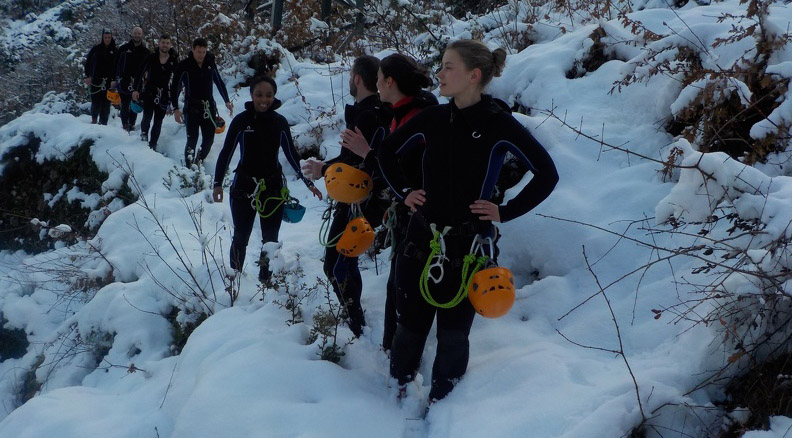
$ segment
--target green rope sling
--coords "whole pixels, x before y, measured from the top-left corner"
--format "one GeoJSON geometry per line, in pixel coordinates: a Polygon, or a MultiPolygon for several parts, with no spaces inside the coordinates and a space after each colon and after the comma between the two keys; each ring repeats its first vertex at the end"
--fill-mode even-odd
{"type": "Polygon", "coordinates": [[[397,225],[396,202],[393,202],[389,207],[386,213],[386,218],[383,224],[386,230],[386,235],[384,243],[384,248],[391,247],[391,252],[388,260],[393,260],[396,255],[395,246],[396,248],[395,231],[397,225]]]}
{"type": "Polygon", "coordinates": [[[340,238],[343,232],[331,238],[329,236],[330,227],[333,208],[333,203],[331,199],[327,208],[323,213],[322,218],[322,222],[320,226],[319,233],[319,243],[324,247],[331,247],[335,246],[337,242],[340,238]]]}
{"type": "Polygon", "coordinates": [[[258,213],[263,218],[268,218],[274,214],[278,209],[282,205],[286,202],[291,200],[290,192],[285,185],[281,188],[280,196],[267,197],[262,202],[261,198],[266,189],[266,185],[264,177],[258,180],[254,178],[252,179],[257,183],[256,188],[251,196],[251,205],[258,213]],[[268,202],[273,200],[279,201],[269,212],[266,207],[268,202]]]}
{"type": "Polygon", "coordinates": [[[218,126],[212,114],[211,110],[211,106],[208,100],[203,100],[205,101],[202,101],[204,107],[203,118],[205,119],[209,119],[212,123],[215,128],[219,127],[218,126]]]}
{"type": "Polygon", "coordinates": [[[102,82],[100,85],[96,85],[92,83],[89,86],[89,91],[88,89],[89,96],[106,90],[106,78],[103,78],[102,82]],[[96,91],[91,91],[92,89],[96,89],[96,91]]]}
{"type": "MultiPolygon", "coordinates": [[[[437,285],[442,279],[444,274],[442,264],[447,258],[445,255],[445,246],[443,238],[450,229],[448,226],[441,232],[437,230],[435,224],[431,224],[430,226],[433,233],[433,237],[429,244],[431,251],[428,258],[421,275],[419,279],[419,289],[424,300],[429,304],[435,307],[446,309],[452,308],[458,305],[466,298],[469,285],[473,275],[480,270],[489,259],[486,255],[477,256],[473,250],[463,258],[463,263],[460,286],[455,296],[449,301],[445,303],[439,303],[432,297],[429,291],[429,278],[437,285]],[[440,275],[437,279],[429,273],[432,267],[440,267],[440,275]],[[470,267],[475,261],[475,265],[471,272],[470,267]]],[[[477,243],[474,239],[474,248],[477,243]]]]}

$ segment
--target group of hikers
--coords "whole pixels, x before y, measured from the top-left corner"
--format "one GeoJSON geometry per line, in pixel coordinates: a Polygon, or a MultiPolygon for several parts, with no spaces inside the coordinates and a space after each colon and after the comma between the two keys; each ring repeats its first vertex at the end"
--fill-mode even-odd
{"type": "Polygon", "coordinates": [[[185,150],[185,163],[188,167],[195,161],[202,162],[211,150],[215,135],[224,129],[225,121],[219,116],[213,94],[213,85],[217,87],[230,114],[233,115],[233,107],[226,87],[219,74],[213,54],[207,52],[208,42],[202,38],[196,38],[187,57],[180,61],[172,45],[171,36],[164,34],[159,36],[156,52],[151,53],[143,41],[143,31],[139,26],[132,29],[130,41],[117,48],[111,30],[102,30],[102,41],[90,49],[85,61],[85,82],[91,98],[91,123],[108,124],[111,102],[120,105],[120,117],[123,129],[129,132],[134,131],[138,111],[143,113],[140,129],[140,139],[156,150],[164,117],[172,113],[176,122],[185,124],[187,135],[185,150]],[[179,98],[184,89],[184,104],[183,111],[179,109],[179,98]],[[199,132],[202,138],[200,150],[196,154],[199,132]]]}
{"type": "MultiPolygon", "coordinates": [[[[484,253],[487,266],[497,265],[499,232],[493,223],[510,221],[530,211],[548,197],[559,180],[555,165],[543,146],[511,114],[509,106],[482,91],[505,66],[506,52],[473,40],[455,40],[447,45],[437,77],[440,94],[450,101],[441,105],[427,89],[433,82],[413,58],[397,53],[381,59],[365,55],[355,59],[349,74],[349,91],[355,102],[345,108],[346,129],[340,135],[341,153],[330,160],[307,159],[301,167],[287,121],[278,111],[277,82],[267,75],[251,79],[249,101],[230,123],[215,168],[213,200],[222,203],[224,196],[223,182],[237,146],[241,150],[228,195],[234,226],[229,265],[235,272],[243,269],[247,245],[258,215],[263,243],[277,242],[288,192],[278,156],[280,149],[297,176],[318,199],[324,198],[312,181],[324,177],[330,200],[324,219],[329,222],[323,268],[338,299],[346,311],[348,327],[357,338],[367,325],[361,299],[363,285],[357,259],[360,251],[341,250],[338,237],[359,230],[353,223],[373,228],[383,225],[388,230],[391,258],[387,284],[382,348],[390,355],[390,375],[399,382],[400,398],[406,394],[406,385],[416,377],[429,331],[437,320],[437,344],[428,402],[443,399],[466,372],[469,356],[469,333],[477,310],[461,290],[470,277],[473,253],[484,253]],[[532,178],[511,200],[501,205],[492,202],[497,178],[509,153],[531,170],[532,178]],[[281,201],[264,207],[271,198],[281,201]]],[[[92,121],[107,123],[106,99],[93,98],[110,79],[110,89],[120,84],[122,122],[128,131],[135,125],[135,115],[123,107],[143,97],[144,116],[140,137],[145,137],[152,113],[155,119],[148,144],[155,148],[163,116],[172,107],[177,121],[187,123],[186,164],[190,164],[199,129],[204,137],[197,160],[207,158],[219,116],[211,92],[214,83],[232,115],[234,110],[205,41],[197,38],[188,57],[177,64],[167,35],[161,36],[157,53],[140,50],[142,33],[135,29],[130,42],[115,50],[110,33],[103,34],[103,43],[91,50],[86,65],[86,81],[92,88],[92,121]],[[118,52],[115,70],[100,68],[102,59],[113,58],[118,52]],[[184,113],[178,110],[178,95],[185,88],[184,113]]],[[[266,283],[272,274],[265,249],[259,259],[259,280],[266,283]]]]}

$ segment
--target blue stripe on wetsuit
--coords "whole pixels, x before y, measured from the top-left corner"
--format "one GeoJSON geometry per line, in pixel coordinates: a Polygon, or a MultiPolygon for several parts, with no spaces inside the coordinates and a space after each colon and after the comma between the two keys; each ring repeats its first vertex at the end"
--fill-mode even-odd
{"type": "MultiPolygon", "coordinates": [[[[425,144],[426,140],[423,133],[419,132],[408,138],[396,151],[394,155],[399,155],[400,153],[408,151],[417,145],[425,144]]],[[[386,176],[385,179],[392,192],[401,200],[403,201],[404,199],[403,193],[400,193],[400,191],[392,185],[389,179],[386,176]]],[[[380,163],[380,170],[383,175],[385,175],[385,173],[380,163]]],[[[383,138],[384,140],[384,133],[383,138]]]]}
{"type": "Polygon", "coordinates": [[[493,147],[490,154],[486,175],[481,188],[479,199],[490,199],[493,194],[499,174],[505,162],[506,153],[511,153],[526,165],[532,173],[536,173],[536,169],[526,155],[514,144],[506,140],[499,140],[493,147]]]}

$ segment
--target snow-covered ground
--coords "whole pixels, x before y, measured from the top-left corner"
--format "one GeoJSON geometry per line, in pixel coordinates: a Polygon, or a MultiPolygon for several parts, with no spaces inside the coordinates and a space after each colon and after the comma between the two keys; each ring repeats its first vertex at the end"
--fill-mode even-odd
{"type": "MultiPolygon", "coordinates": [[[[546,202],[525,216],[502,225],[501,264],[515,273],[518,300],[509,314],[499,319],[476,318],[471,335],[471,358],[467,373],[448,397],[432,406],[424,424],[413,424],[427,396],[435,343],[430,335],[418,378],[401,402],[388,375],[388,359],[380,348],[389,249],[375,260],[363,259],[363,303],[368,323],[364,336],[346,345],[339,365],[318,359],[318,342],[307,345],[312,315],[327,303],[321,287],[302,302],[305,323],[289,325],[284,292],[257,289],[256,268],[248,261],[235,306],[230,308],[218,272],[208,273],[200,257],[202,247],[227,258],[232,223],[227,202],[211,204],[208,190],[190,194],[162,183],[183,157],[184,129],[167,117],[158,153],[122,131],[117,117],[107,127],[90,125],[88,116],[28,113],[0,129],[0,154],[22,142],[31,133],[43,139],[38,158],[53,156],[92,138],[92,157],[110,176],[105,185],[109,192],[119,187],[125,173],[132,172],[148,205],[115,206],[92,241],[37,255],[0,251],[0,311],[11,328],[24,328],[32,345],[25,357],[0,362],[0,437],[400,437],[406,430],[428,437],[621,437],[651,415],[649,436],[698,436],[715,422],[714,412],[685,405],[706,407],[723,396],[718,389],[690,391],[731,354],[714,329],[652,312],[677,305],[690,292],[678,281],[699,264],[681,257],[640,270],[659,255],[631,238],[671,249],[695,242],[695,238],[646,231],[672,216],[694,221],[709,215],[709,199],[697,192],[701,177],[696,171],[682,171],[675,183],[664,180],[660,164],[601,145],[562,125],[561,120],[604,142],[656,159],[665,159],[673,146],[682,149],[686,163],[700,162],[717,177],[711,189],[739,184],[756,189],[755,196],[743,196],[737,209],[754,212],[780,236],[792,217],[792,182],[776,170],[749,169],[721,154],[700,154],[685,141],[676,139],[662,129],[663,122],[687,96],[677,80],[660,75],[610,94],[613,83],[630,71],[628,62],[613,60],[580,78],[567,80],[566,73],[590,45],[593,25],[563,34],[554,32],[522,52],[508,56],[506,71],[488,89],[494,96],[531,108],[531,116],[515,115],[548,149],[560,172],[560,184],[546,202]],[[199,283],[218,286],[216,312],[195,330],[180,355],[171,355],[171,327],[165,317],[176,301],[163,289],[186,290],[177,254],[189,256],[199,283]],[[90,302],[62,297],[69,287],[51,282],[53,260],[100,278],[112,273],[113,282],[99,290],[90,302]],[[39,395],[12,411],[24,375],[43,353],[45,360],[36,375],[44,384],[39,395]],[[175,253],[164,240],[155,218],[183,245],[175,253]],[[595,293],[604,285],[615,316],[615,325],[605,299],[595,293]],[[96,345],[110,348],[96,369],[96,345]],[[617,327],[636,385],[621,355],[617,327]]],[[[290,57],[277,74],[281,112],[291,122],[299,145],[308,146],[317,108],[337,111],[318,139],[329,157],[335,156],[346,94],[346,74],[290,57]]],[[[292,192],[308,210],[301,223],[281,226],[281,247],[273,267],[304,274],[287,282],[312,286],[323,276],[318,236],[324,204],[311,196],[282,159],[292,192]]],[[[718,13],[739,9],[737,0],[706,7],[689,6],[680,11],[650,10],[633,15],[656,33],[690,37],[692,31],[707,44],[727,34],[728,24],[716,24],[718,13]]],[[[777,416],[770,431],[747,433],[750,438],[789,437],[792,419],[777,416]]],[[[785,8],[773,9],[773,28],[785,30],[792,16],[785,8]]],[[[630,60],[641,55],[640,47],[614,44],[620,59],[630,60]]],[[[711,54],[722,63],[739,55],[740,46],[729,46],[711,54]]],[[[225,135],[219,135],[204,168],[209,176],[225,135]]],[[[772,62],[783,76],[792,55],[782,52],[772,62]]],[[[256,226],[246,260],[255,260],[260,248],[256,226]]],[[[603,24],[611,35],[631,36],[614,21],[603,24]]],[[[233,96],[239,110],[247,99],[246,89],[233,96]]],[[[470,36],[462,23],[453,24],[456,37],[470,36]]],[[[338,339],[345,345],[352,332],[342,326],[338,339]]]]}

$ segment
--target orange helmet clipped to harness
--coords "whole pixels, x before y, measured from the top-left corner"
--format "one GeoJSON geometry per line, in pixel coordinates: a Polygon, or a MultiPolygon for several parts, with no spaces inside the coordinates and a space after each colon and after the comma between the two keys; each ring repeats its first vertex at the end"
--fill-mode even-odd
{"type": "Polygon", "coordinates": [[[114,105],[120,105],[121,101],[120,94],[115,90],[111,89],[106,92],[106,96],[109,101],[114,105]]]}
{"type": "Polygon", "coordinates": [[[221,117],[218,116],[216,121],[215,134],[220,134],[224,132],[225,130],[225,120],[221,117]]]}
{"type": "Polygon", "coordinates": [[[375,234],[368,221],[363,217],[357,217],[348,223],[343,233],[336,244],[336,250],[341,254],[347,257],[357,257],[364,253],[373,243],[375,238],[375,234]]]}
{"type": "Polygon", "coordinates": [[[496,266],[478,271],[471,280],[468,292],[468,296],[475,310],[484,317],[495,318],[505,315],[511,308],[515,300],[515,289],[514,280],[511,271],[506,268],[496,266]]]}
{"type": "Polygon", "coordinates": [[[328,196],[340,202],[345,203],[352,204],[360,202],[366,198],[372,191],[372,185],[370,176],[365,172],[361,170],[344,163],[337,163],[329,166],[325,173],[325,180],[328,196]]]}

